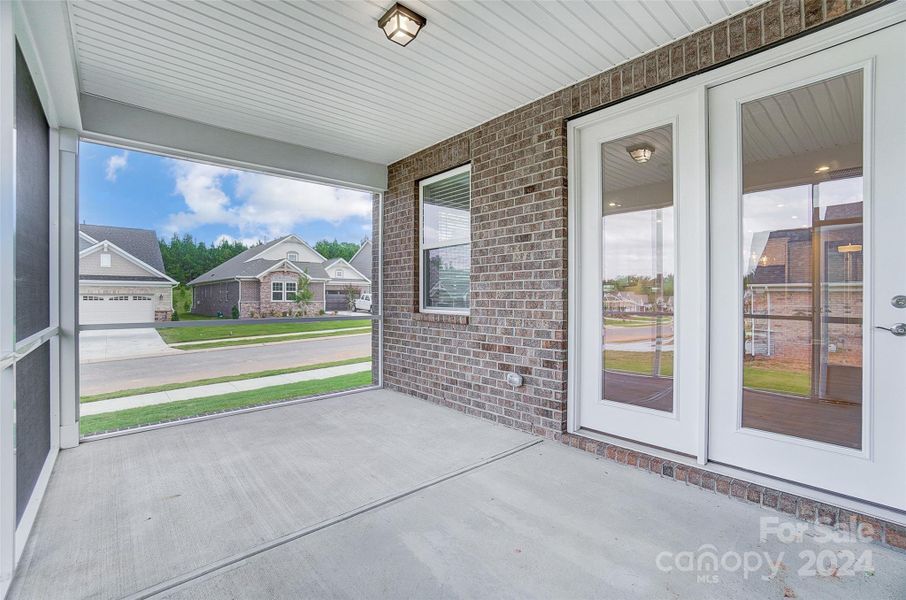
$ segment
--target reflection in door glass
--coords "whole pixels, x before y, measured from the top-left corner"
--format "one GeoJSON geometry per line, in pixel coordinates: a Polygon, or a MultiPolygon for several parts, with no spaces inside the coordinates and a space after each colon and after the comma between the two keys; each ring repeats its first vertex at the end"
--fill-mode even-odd
{"type": "Polygon", "coordinates": [[[673,128],[669,125],[603,144],[603,270],[602,293],[603,329],[603,397],[607,400],[632,404],[663,411],[673,411],[673,371],[674,363],[673,312],[674,285],[673,128]]]}
{"type": "Polygon", "coordinates": [[[742,426],[861,449],[863,267],[862,72],[854,72],[743,104],[742,111],[743,164],[743,254],[742,271],[744,324],[742,426]]]}

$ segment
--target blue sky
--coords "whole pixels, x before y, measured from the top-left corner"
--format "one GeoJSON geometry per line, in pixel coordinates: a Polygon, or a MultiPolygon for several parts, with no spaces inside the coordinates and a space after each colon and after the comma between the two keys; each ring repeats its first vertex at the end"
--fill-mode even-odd
{"type": "Polygon", "coordinates": [[[295,233],[312,244],[322,239],[358,242],[364,237],[371,237],[371,194],[170,158],[82,141],[80,151],[80,222],[152,229],[167,240],[173,233],[188,234],[211,244],[224,236],[249,243],[269,240],[290,233],[295,233]]]}

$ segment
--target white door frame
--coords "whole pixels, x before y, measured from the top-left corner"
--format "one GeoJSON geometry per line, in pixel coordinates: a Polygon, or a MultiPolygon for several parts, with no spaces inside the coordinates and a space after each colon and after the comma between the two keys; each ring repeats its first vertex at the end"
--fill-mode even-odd
{"type": "Polygon", "coordinates": [[[906,318],[888,303],[892,295],[906,291],[906,278],[896,256],[897,224],[906,219],[906,213],[896,200],[906,143],[898,135],[906,128],[898,92],[906,88],[906,78],[901,74],[906,26],[902,25],[866,38],[711,90],[712,116],[716,122],[733,124],[716,131],[712,137],[712,155],[726,167],[712,172],[712,187],[723,201],[713,208],[712,239],[730,251],[712,256],[712,297],[724,300],[713,302],[712,319],[714,331],[712,363],[714,397],[709,437],[713,460],[846,494],[906,511],[906,478],[902,456],[906,456],[906,443],[901,430],[906,420],[906,407],[898,401],[897,358],[903,356],[906,341],[877,331],[872,327],[906,318]],[[742,240],[741,136],[738,128],[741,105],[747,102],[858,70],[863,74],[863,119],[864,257],[862,329],[862,362],[861,448],[857,449],[742,426],[742,289],[740,272],[742,240]],[[891,152],[877,151],[889,147],[891,152]]]}
{"type": "MultiPolygon", "coordinates": [[[[568,195],[568,351],[567,432],[618,443],[628,446],[638,446],[581,429],[578,406],[582,373],[579,358],[579,341],[581,337],[581,325],[575,317],[580,306],[578,283],[581,255],[577,233],[579,226],[579,156],[580,132],[584,127],[609,118],[628,106],[639,107],[658,102],[671,95],[699,87],[706,89],[794,60],[874,32],[906,20],[906,3],[892,3],[771,49],[645,94],[637,98],[570,120],[567,125],[568,195]]],[[[722,473],[737,475],[750,480],[768,481],[775,488],[801,494],[808,490],[797,484],[768,478],[730,467],[711,463],[707,467],[722,473]]],[[[904,522],[903,516],[862,502],[850,500],[816,491],[811,496],[826,498],[834,497],[839,505],[846,505],[899,522],[904,522]]],[[[701,399],[704,408],[699,416],[699,464],[708,462],[707,397],[701,399]]],[[[640,447],[644,451],[688,463],[686,458],[659,450],[640,447]]]]}
{"type": "Polygon", "coordinates": [[[586,278],[576,277],[575,308],[570,307],[570,315],[582,321],[582,327],[577,329],[575,342],[582,351],[577,354],[579,371],[598,375],[581,378],[582,391],[574,407],[577,425],[662,447],[704,460],[704,449],[696,433],[700,426],[699,417],[706,408],[707,372],[696,367],[707,363],[706,344],[703,336],[707,330],[707,279],[708,249],[706,105],[704,87],[647,96],[622,104],[602,119],[589,123],[573,133],[581,152],[576,165],[576,186],[570,190],[570,198],[577,199],[570,216],[576,220],[575,239],[577,250],[576,273],[586,273],[586,278]],[[601,308],[603,183],[602,147],[605,143],[666,125],[672,128],[673,162],[672,180],[674,223],[674,340],[673,407],[669,412],[603,399],[601,369],[601,333],[603,326],[601,308]]]}

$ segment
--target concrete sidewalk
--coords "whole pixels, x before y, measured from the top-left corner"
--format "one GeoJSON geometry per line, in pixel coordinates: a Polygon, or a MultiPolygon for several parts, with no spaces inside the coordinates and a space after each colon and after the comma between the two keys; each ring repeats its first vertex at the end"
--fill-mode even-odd
{"type": "Polygon", "coordinates": [[[321,379],[371,370],[371,362],[366,362],[311,370],[294,373],[197,386],[90,402],[80,404],[80,416],[87,416],[164,403],[202,398],[224,394],[321,379]]]}

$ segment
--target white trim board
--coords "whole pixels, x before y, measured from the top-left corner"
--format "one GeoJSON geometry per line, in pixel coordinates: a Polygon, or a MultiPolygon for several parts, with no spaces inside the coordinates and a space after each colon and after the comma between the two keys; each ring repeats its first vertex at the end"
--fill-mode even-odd
{"type": "Polygon", "coordinates": [[[221,128],[144,109],[88,94],[81,94],[83,134],[86,139],[134,149],[249,170],[302,179],[318,183],[372,192],[383,191],[387,186],[387,166],[221,128]]]}

